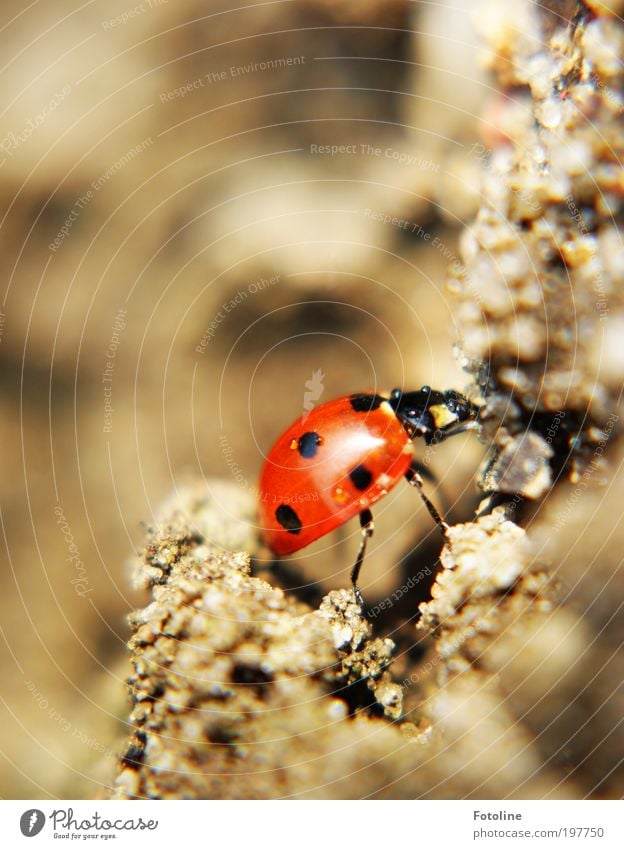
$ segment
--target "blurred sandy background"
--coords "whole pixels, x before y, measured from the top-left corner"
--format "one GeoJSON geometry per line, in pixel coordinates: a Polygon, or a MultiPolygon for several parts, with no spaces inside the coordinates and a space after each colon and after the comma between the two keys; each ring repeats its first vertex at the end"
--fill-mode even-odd
{"type": "MultiPolygon", "coordinates": [[[[474,148],[488,138],[478,118],[493,86],[479,66],[477,41],[467,13],[470,1],[434,5],[397,0],[284,0],[262,4],[160,0],[94,2],[82,7],[60,0],[52,4],[4,3],[0,33],[4,103],[0,124],[2,298],[0,423],[5,451],[1,481],[4,590],[0,596],[3,666],[0,795],[7,797],[90,797],[100,794],[114,762],[116,740],[125,735],[126,614],[144,600],[130,591],[127,564],[160,502],[179,484],[213,474],[253,490],[264,453],[283,428],[301,412],[307,380],[322,372],[322,400],[357,389],[432,386],[462,390],[469,382],[453,358],[453,303],[445,290],[446,267],[457,260],[457,235],[476,210],[480,162],[474,148]]],[[[377,529],[362,583],[371,604],[398,583],[401,559],[431,527],[416,495],[399,486],[376,512],[377,529]]],[[[440,449],[434,466],[457,519],[468,518],[475,501],[473,478],[484,449],[470,436],[440,449]]],[[[356,522],[292,560],[325,589],[347,585],[357,534],[356,522]]]]}

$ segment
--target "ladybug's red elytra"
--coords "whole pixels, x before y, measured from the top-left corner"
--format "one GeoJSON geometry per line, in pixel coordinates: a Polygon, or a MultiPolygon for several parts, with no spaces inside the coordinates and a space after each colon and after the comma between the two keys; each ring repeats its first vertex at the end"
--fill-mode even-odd
{"type": "Polygon", "coordinates": [[[395,388],[388,397],[370,392],[341,397],[318,406],[298,418],[279,438],[268,454],[260,479],[260,523],[265,542],[275,555],[282,556],[296,552],[359,514],[363,537],[351,577],[356,598],[362,604],[357,582],[368,539],[374,532],[370,508],[403,478],[416,487],[434,520],[445,534],[448,526],[422,490],[421,465],[415,460],[412,440],[421,436],[427,444],[436,443],[477,425],[480,408],[454,390],[438,391],[424,385],[419,391],[406,392],[395,388]]]}

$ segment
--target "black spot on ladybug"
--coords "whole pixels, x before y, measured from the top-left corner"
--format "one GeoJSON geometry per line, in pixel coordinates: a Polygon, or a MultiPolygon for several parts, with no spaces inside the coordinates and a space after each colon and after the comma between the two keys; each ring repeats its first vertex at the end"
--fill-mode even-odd
{"type": "Polygon", "coordinates": [[[306,432],[298,439],[298,451],[301,456],[307,459],[312,458],[316,455],[318,448],[321,444],[322,440],[319,434],[315,432],[306,432]]]}
{"type": "Polygon", "coordinates": [[[378,408],[386,400],[382,397],[374,394],[356,394],[351,396],[349,400],[354,411],[359,412],[369,412],[378,408]]]}
{"type": "Polygon", "coordinates": [[[290,533],[297,535],[301,532],[302,526],[301,520],[295,511],[290,506],[282,504],[276,509],[275,514],[277,520],[282,527],[290,533]]]}
{"type": "Polygon", "coordinates": [[[372,481],[373,477],[372,473],[363,465],[358,465],[349,473],[349,477],[354,486],[361,491],[366,489],[372,481]]]}

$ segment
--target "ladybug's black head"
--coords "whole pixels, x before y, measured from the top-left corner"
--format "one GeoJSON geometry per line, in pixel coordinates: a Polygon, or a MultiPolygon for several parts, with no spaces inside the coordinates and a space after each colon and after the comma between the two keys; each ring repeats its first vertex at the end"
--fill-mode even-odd
{"type": "Polygon", "coordinates": [[[439,441],[452,435],[463,431],[476,424],[480,408],[471,402],[464,396],[454,390],[440,391],[433,390],[426,385],[419,390],[405,393],[399,389],[393,389],[388,401],[411,438],[422,436],[428,444],[434,441],[439,441]]]}

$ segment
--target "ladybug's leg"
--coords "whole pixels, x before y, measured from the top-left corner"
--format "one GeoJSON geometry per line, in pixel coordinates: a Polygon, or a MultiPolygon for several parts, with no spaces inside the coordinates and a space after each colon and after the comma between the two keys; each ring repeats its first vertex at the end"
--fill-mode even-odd
{"type": "Polygon", "coordinates": [[[442,517],[437,509],[424,492],[423,487],[423,483],[421,475],[413,463],[405,476],[409,484],[417,488],[423,501],[434,521],[441,531],[444,536],[449,527],[442,517]]]}
{"type": "Polygon", "coordinates": [[[439,429],[432,432],[424,434],[425,442],[427,445],[438,444],[450,437],[456,435],[478,428],[481,424],[476,420],[472,420],[467,422],[464,422],[449,426],[445,430],[439,429]]]}
{"type": "MultiPolygon", "coordinates": [[[[494,508],[498,506],[503,506],[508,502],[512,500],[508,494],[500,492],[495,488],[496,484],[495,480],[488,480],[496,464],[500,457],[502,450],[501,446],[496,446],[491,456],[487,462],[481,476],[481,485],[485,490],[483,499],[480,504],[475,516],[476,519],[491,513],[494,508]]],[[[510,516],[518,503],[518,499],[513,499],[514,507],[511,508],[510,516]]]]}
{"type": "Polygon", "coordinates": [[[351,575],[351,580],[356,601],[363,610],[364,604],[362,596],[357,583],[366,550],[367,541],[373,535],[374,529],[374,524],[372,514],[368,508],[359,513],[362,536],[357,556],[351,575]]]}
{"type": "Polygon", "coordinates": [[[421,477],[427,480],[432,483],[437,484],[438,480],[436,476],[428,467],[428,466],[414,458],[411,463],[411,467],[413,471],[421,475],[421,477]]]}
{"type": "Polygon", "coordinates": [[[451,508],[448,498],[439,483],[439,479],[430,469],[426,464],[421,462],[414,458],[411,464],[411,469],[416,473],[429,482],[438,485],[440,496],[443,506],[443,510],[445,514],[449,513],[451,508]]]}
{"type": "Polygon", "coordinates": [[[495,446],[494,450],[490,458],[489,458],[481,475],[482,484],[485,488],[488,476],[491,474],[492,470],[499,458],[501,454],[502,450],[501,446],[495,446]]]}
{"type": "Polygon", "coordinates": [[[514,515],[514,511],[524,500],[520,495],[512,496],[507,493],[492,491],[484,492],[484,497],[479,506],[478,510],[475,514],[475,519],[489,514],[497,507],[502,506],[505,510],[505,515],[507,519],[512,519],[514,515]]]}

